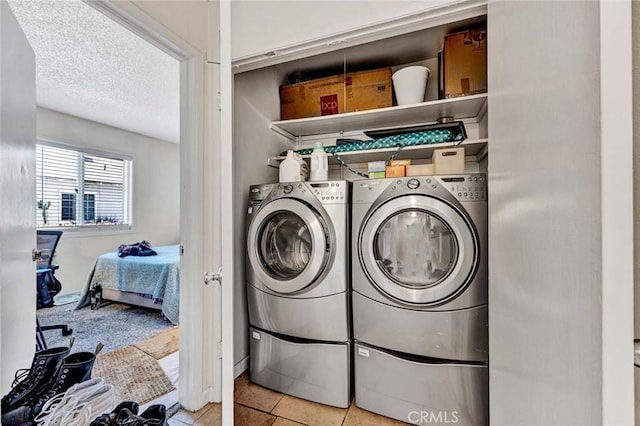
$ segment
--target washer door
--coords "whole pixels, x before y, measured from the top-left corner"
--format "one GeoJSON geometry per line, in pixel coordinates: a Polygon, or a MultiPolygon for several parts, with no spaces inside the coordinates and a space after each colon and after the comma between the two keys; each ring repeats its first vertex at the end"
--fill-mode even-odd
{"type": "Polygon", "coordinates": [[[364,269],[374,285],[384,294],[396,300],[416,305],[431,305],[441,303],[458,295],[467,285],[476,272],[479,256],[479,247],[475,232],[465,217],[450,205],[438,199],[421,195],[405,195],[382,204],[373,211],[364,222],[359,235],[359,256],[364,269]]]}
{"type": "Polygon", "coordinates": [[[258,278],[272,291],[285,294],[296,292],[312,284],[324,270],[329,256],[329,239],[324,221],[318,212],[302,202],[286,198],[282,198],[271,202],[258,211],[250,224],[247,243],[249,260],[258,278]]]}

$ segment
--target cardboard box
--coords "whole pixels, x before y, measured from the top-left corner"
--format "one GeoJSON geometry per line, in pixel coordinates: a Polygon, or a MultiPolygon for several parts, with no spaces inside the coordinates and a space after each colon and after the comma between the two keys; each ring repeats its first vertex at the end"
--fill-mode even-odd
{"type": "Polygon", "coordinates": [[[411,165],[411,160],[409,159],[405,159],[407,160],[391,160],[389,165],[392,166],[407,166],[411,165]]]}
{"type": "Polygon", "coordinates": [[[421,165],[412,165],[406,166],[406,170],[405,172],[406,176],[430,176],[434,175],[434,164],[423,164],[421,165]]]}
{"type": "Polygon", "coordinates": [[[372,162],[368,162],[368,172],[376,172],[385,171],[386,163],[385,161],[374,161],[372,162]]]}
{"type": "Polygon", "coordinates": [[[475,29],[447,35],[444,42],[442,70],[443,71],[444,97],[448,98],[483,93],[487,91],[487,46],[486,29],[475,29]]]}
{"type": "Polygon", "coordinates": [[[391,68],[383,68],[381,69],[343,74],[280,87],[281,120],[328,115],[388,107],[392,106],[392,95],[391,68]]]}
{"type": "Polygon", "coordinates": [[[369,172],[368,175],[369,179],[372,179],[385,178],[385,171],[379,171],[377,172],[369,172]]]}
{"type": "Polygon", "coordinates": [[[403,165],[397,165],[393,166],[386,166],[386,171],[385,169],[386,177],[404,177],[405,175],[405,166],[403,165]]]}
{"type": "Polygon", "coordinates": [[[434,167],[435,175],[464,173],[465,165],[465,154],[464,147],[457,148],[437,149],[433,151],[432,160],[434,167]]]}

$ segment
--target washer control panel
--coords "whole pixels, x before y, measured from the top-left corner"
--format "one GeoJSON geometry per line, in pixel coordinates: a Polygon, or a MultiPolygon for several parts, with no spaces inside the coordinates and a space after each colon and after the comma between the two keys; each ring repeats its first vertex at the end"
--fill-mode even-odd
{"type": "Polygon", "coordinates": [[[446,188],[460,201],[475,201],[486,200],[486,175],[482,174],[472,174],[474,175],[458,176],[451,176],[441,177],[440,179],[446,188]]]}
{"type": "Polygon", "coordinates": [[[348,198],[347,183],[344,181],[324,181],[322,182],[308,182],[307,184],[315,196],[319,199],[321,203],[327,204],[336,203],[344,203],[348,202],[348,198]]]}

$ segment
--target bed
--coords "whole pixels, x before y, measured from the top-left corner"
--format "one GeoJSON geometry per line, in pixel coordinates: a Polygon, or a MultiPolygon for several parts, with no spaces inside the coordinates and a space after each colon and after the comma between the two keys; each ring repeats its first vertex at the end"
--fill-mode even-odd
{"type": "Polygon", "coordinates": [[[150,256],[134,256],[118,257],[117,252],[111,252],[99,256],[91,273],[76,309],[91,305],[91,289],[98,284],[102,287],[102,299],[116,301],[161,310],[163,315],[172,323],[178,324],[179,314],[179,245],[153,246],[158,255],[150,256]]]}

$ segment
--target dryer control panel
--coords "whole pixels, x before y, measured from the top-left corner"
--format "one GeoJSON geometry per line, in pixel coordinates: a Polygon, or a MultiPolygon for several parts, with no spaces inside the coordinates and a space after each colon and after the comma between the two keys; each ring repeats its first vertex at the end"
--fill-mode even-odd
{"type": "Polygon", "coordinates": [[[486,175],[482,174],[472,174],[474,175],[460,176],[451,176],[439,177],[445,187],[460,201],[477,201],[486,200],[486,175]]]}
{"type": "Polygon", "coordinates": [[[344,203],[348,202],[347,182],[343,181],[324,181],[322,182],[308,182],[307,184],[315,196],[319,199],[321,203],[325,204],[344,203]]]}

